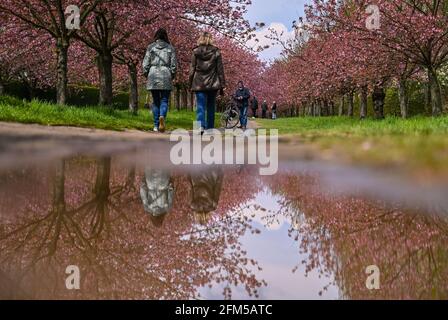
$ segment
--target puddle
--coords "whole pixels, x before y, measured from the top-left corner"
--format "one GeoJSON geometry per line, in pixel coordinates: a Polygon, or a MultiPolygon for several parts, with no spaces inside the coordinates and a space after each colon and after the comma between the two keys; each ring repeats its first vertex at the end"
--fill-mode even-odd
{"type": "Polygon", "coordinates": [[[257,168],[237,166],[194,168],[170,168],[158,157],[151,157],[152,152],[101,152],[98,156],[63,153],[50,158],[22,158],[19,164],[0,168],[0,297],[4,299],[224,299],[448,299],[448,223],[446,189],[442,186],[420,186],[365,170],[334,167],[322,164],[296,162],[280,163],[280,173],[271,177],[259,177],[257,168]],[[380,272],[380,286],[378,290],[366,288],[366,267],[376,265],[380,272]],[[68,266],[77,266],[80,272],[80,290],[68,290],[66,284],[68,266]]]}

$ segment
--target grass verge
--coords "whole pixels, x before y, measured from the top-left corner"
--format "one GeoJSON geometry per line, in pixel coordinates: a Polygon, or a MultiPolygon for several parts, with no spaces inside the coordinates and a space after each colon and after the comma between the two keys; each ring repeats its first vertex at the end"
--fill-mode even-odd
{"type": "MultiPolygon", "coordinates": [[[[118,110],[106,107],[90,106],[83,107],[61,106],[41,101],[35,100],[28,102],[8,96],[0,96],[0,121],[38,124],[54,126],[69,126],[113,130],[118,131],[122,131],[126,129],[132,129],[148,131],[153,129],[153,118],[151,113],[147,110],[139,110],[138,114],[134,115],[126,110],[118,110]]],[[[188,111],[172,111],[168,113],[167,124],[167,129],[171,130],[179,128],[191,129],[195,118],[194,112],[188,111]]]]}
{"type": "Polygon", "coordinates": [[[408,119],[403,119],[396,117],[388,117],[382,120],[367,119],[363,120],[347,117],[322,117],[284,118],[276,120],[257,120],[260,127],[270,129],[278,129],[284,141],[300,141],[303,145],[310,146],[319,157],[330,160],[335,160],[354,165],[362,165],[410,174],[423,180],[427,179],[432,181],[436,178],[444,182],[448,181],[448,115],[439,118],[423,117],[415,117],[408,119]]]}

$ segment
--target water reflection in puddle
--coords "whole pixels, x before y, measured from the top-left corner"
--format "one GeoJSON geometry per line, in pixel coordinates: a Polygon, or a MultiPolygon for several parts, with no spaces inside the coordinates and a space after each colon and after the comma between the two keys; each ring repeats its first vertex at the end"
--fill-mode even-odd
{"type": "Polygon", "coordinates": [[[400,204],[331,193],[321,185],[319,175],[313,172],[282,171],[274,177],[258,177],[255,168],[235,167],[212,167],[190,172],[140,165],[125,165],[114,157],[93,158],[79,157],[42,166],[31,167],[0,173],[0,298],[96,299],[101,298],[124,299],[258,299],[281,299],[448,298],[448,222],[446,216],[435,216],[402,208],[400,204]],[[382,273],[380,290],[367,290],[365,268],[376,264],[382,273]],[[66,289],[66,268],[72,264],[80,268],[81,290],[66,289]]]}

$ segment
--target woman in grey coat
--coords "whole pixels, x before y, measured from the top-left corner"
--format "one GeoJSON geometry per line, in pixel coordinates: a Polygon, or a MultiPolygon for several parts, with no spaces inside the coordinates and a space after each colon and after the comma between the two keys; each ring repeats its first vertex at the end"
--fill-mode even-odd
{"type": "Polygon", "coordinates": [[[148,80],[147,83],[147,90],[151,92],[153,100],[154,132],[164,132],[166,127],[165,121],[167,116],[168,110],[170,93],[173,88],[172,82],[176,75],[177,69],[177,62],[175,49],[170,43],[166,29],[161,28],[155,33],[154,42],[149,45],[143,63],[143,71],[148,80]]]}
{"type": "Polygon", "coordinates": [[[173,180],[171,174],[167,171],[154,169],[150,167],[145,167],[145,178],[141,186],[140,191],[141,200],[142,200],[145,211],[149,214],[151,220],[156,227],[161,227],[165,218],[170,212],[172,210],[175,192],[173,180]]]}

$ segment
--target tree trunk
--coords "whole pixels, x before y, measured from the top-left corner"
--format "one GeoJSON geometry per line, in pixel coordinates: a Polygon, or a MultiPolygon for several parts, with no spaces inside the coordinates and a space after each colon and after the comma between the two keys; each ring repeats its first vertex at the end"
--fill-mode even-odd
{"type": "Polygon", "coordinates": [[[67,101],[67,94],[68,72],[68,51],[69,45],[68,41],[65,41],[61,39],[58,39],[56,48],[57,58],[57,82],[56,86],[57,96],[57,104],[61,105],[65,105],[67,101]]]}
{"type": "Polygon", "coordinates": [[[345,107],[345,95],[342,95],[339,106],[338,114],[339,116],[343,116],[345,107]]]}
{"type": "Polygon", "coordinates": [[[315,116],[316,116],[320,117],[322,114],[322,104],[320,103],[323,103],[319,100],[318,100],[315,105],[316,105],[315,116]]]}
{"type": "Polygon", "coordinates": [[[368,98],[367,91],[368,90],[367,86],[363,86],[361,89],[360,96],[360,119],[365,119],[367,115],[368,98]]]}
{"type": "Polygon", "coordinates": [[[188,110],[188,93],[186,89],[184,87],[182,90],[182,99],[181,101],[182,107],[188,110]]]}
{"type": "Polygon", "coordinates": [[[193,92],[189,92],[191,107],[191,111],[194,111],[195,107],[195,97],[193,92]]]}
{"type": "Polygon", "coordinates": [[[54,170],[52,190],[52,203],[54,212],[63,213],[66,207],[65,200],[65,160],[61,160],[56,163],[54,170]]]}
{"type": "Polygon", "coordinates": [[[109,183],[110,185],[111,157],[105,157],[99,159],[97,163],[96,182],[95,181],[94,191],[95,195],[99,198],[108,198],[110,194],[110,188],[109,183]]]}
{"type": "Polygon", "coordinates": [[[5,92],[5,88],[3,83],[0,79],[0,96],[4,94],[5,92]]]}
{"type": "Polygon", "coordinates": [[[407,80],[403,78],[402,77],[399,81],[398,87],[399,91],[399,99],[400,109],[401,115],[404,119],[408,117],[408,97],[407,80]]]}
{"type": "Polygon", "coordinates": [[[29,101],[32,101],[35,97],[35,86],[33,82],[31,81],[25,81],[26,89],[27,87],[29,101]]]}
{"type": "Polygon", "coordinates": [[[181,109],[181,100],[180,102],[181,98],[180,91],[180,86],[176,86],[175,93],[175,106],[178,111],[181,109]]]}
{"type": "Polygon", "coordinates": [[[348,110],[347,112],[348,116],[353,117],[354,113],[354,93],[352,92],[351,91],[348,95],[348,110]]]}
{"type": "Polygon", "coordinates": [[[442,112],[442,95],[440,85],[437,74],[435,70],[430,69],[428,72],[429,76],[429,80],[431,88],[430,93],[431,91],[431,97],[432,115],[435,117],[440,116],[442,112]]]}
{"type": "Polygon", "coordinates": [[[130,84],[129,103],[129,109],[133,114],[137,114],[138,112],[139,101],[138,86],[138,78],[137,67],[135,64],[131,63],[128,66],[130,84]]]}
{"type": "Polygon", "coordinates": [[[111,105],[113,98],[113,89],[112,84],[113,86],[112,66],[113,58],[111,52],[106,53],[98,54],[97,58],[99,75],[100,85],[100,90],[99,105],[111,105]]]}
{"type": "Polygon", "coordinates": [[[322,110],[321,114],[324,116],[329,116],[329,107],[328,100],[326,99],[322,101],[322,110]]]}
{"type": "Polygon", "coordinates": [[[334,116],[335,112],[335,107],[334,102],[332,99],[329,103],[329,114],[330,116],[334,116]]]}
{"type": "Polygon", "coordinates": [[[194,100],[193,93],[191,92],[187,89],[185,89],[187,102],[187,108],[192,111],[194,110],[194,100]]]}
{"type": "Polygon", "coordinates": [[[429,80],[429,75],[428,77],[428,82],[424,84],[425,100],[425,110],[426,114],[430,114],[431,112],[431,103],[432,99],[431,94],[431,86],[429,80]]]}

